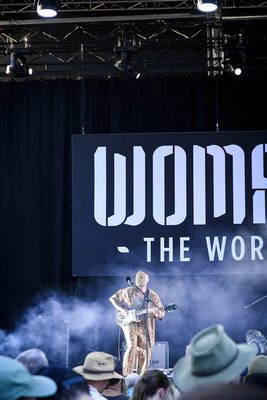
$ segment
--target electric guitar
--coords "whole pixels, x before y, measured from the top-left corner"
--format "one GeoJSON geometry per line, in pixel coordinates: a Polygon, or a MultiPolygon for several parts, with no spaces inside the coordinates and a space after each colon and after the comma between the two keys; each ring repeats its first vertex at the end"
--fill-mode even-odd
{"type": "MultiPolygon", "coordinates": [[[[149,309],[129,309],[127,310],[127,314],[125,317],[118,309],[116,312],[116,321],[119,326],[125,326],[130,324],[134,322],[139,322],[142,320],[138,317],[147,313],[148,310],[148,313],[153,312],[156,308],[149,309]]],[[[163,307],[166,312],[172,312],[176,310],[177,306],[175,303],[171,303],[163,307]]]]}

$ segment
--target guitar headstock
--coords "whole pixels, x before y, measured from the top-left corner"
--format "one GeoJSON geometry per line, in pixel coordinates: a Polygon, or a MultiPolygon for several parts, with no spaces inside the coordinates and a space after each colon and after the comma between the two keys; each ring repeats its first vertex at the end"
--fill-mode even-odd
{"type": "Polygon", "coordinates": [[[168,312],[172,312],[177,309],[177,305],[174,303],[171,303],[167,304],[164,308],[164,310],[168,312]]]}

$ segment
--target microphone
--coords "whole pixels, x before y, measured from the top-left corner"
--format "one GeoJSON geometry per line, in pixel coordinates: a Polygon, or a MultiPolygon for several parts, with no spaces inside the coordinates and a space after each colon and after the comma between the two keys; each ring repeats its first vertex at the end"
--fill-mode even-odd
{"type": "Polygon", "coordinates": [[[131,285],[132,284],[131,279],[128,275],[126,278],[126,283],[127,281],[128,285],[131,285]]]}

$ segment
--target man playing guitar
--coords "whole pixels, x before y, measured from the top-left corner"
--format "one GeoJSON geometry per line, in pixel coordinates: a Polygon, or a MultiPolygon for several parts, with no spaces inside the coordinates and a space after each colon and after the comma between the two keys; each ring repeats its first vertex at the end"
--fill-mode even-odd
{"type": "Polygon", "coordinates": [[[149,276],[146,272],[138,271],[135,278],[135,283],[130,286],[119,290],[113,295],[109,299],[117,311],[117,320],[123,331],[125,338],[127,347],[123,360],[123,373],[125,377],[134,370],[136,355],[137,357],[137,373],[142,375],[146,371],[151,359],[152,352],[155,341],[155,319],[161,320],[165,314],[165,310],[157,293],[152,290],[147,288],[149,276]]]}

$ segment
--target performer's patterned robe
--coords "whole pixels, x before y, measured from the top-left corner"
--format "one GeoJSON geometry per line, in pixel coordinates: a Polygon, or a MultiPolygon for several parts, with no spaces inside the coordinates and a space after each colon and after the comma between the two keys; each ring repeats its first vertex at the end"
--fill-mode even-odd
{"type": "MultiPolygon", "coordinates": [[[[155,307],[152,303],[148,302],[148,342],[146,348],[146,315],[140,316],[141,322],[134,322],[128,325],[122,327],[126,342],[127,348],[123,360],[123,373],[125,377],[134,370],[136,358],[137,355],[137,373],[142,374],[145,372],[150,362],[155,340],[155,319],[162,319],[165,313],[164,308],[157,293],[150,289],[149,290],[149,298],[155,305],[155,307]],[[146,356],[148,353],[148,363],[146,360],[146,356]]],[[[146,308],[146,304],[144,304],[144,296],[134,287],[129,287],[119,290],[112,296],[117,302],[129,309],[133,309],[146,308]]]]}

